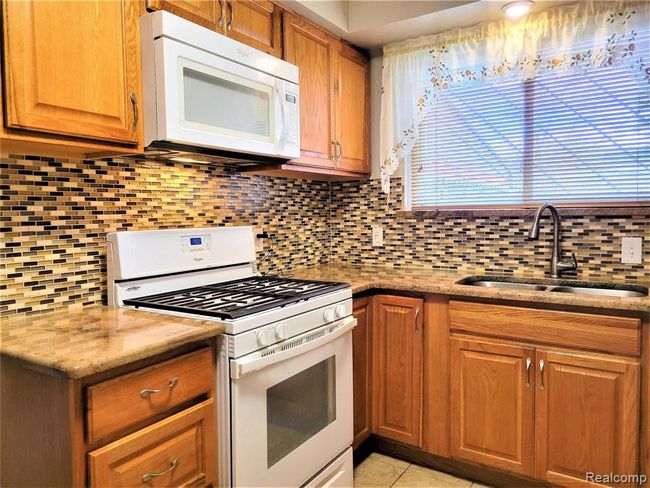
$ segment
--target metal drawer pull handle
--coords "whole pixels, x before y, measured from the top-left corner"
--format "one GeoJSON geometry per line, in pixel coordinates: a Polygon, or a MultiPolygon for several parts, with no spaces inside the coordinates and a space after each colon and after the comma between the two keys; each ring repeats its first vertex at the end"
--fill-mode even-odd
{"type": "Polygon", "coordinates": [[[139,112],[138,102],[136,96],[134,92],[133,91],[130,95],[130,99],[132,103],[133,107],[133,111],[134,117],[131,128],[131,132],[136,132],[138,126],[139,112]]]}
{"type": "Polygon", "coordinates": [[[530,388],[530,369],[532,361],[530,357],[527,357],[526,360],[526,387],[530,388]]]}
{"type": "Polygon", "coordinates": [[[224,7],[223,0],[218,0],[219,8],[220,12],[220,16],[217,22],[219,27],[222,28],[223,26],[225,14],[224,11],[224,7]]]}
{"type": "Polygon", "coordinates": [[[160,472],[152,473],[147,473],[142,476],[142,482],[145,483],[153,479],[164,475],[173,471],[177,467],[180,462],[179,458],[174,458],[171,463],[169,468],[160,472]]]}
{"type": "Polygon", "coordinates": [[[543,371],[545,363],[543,359],[540,359],[539,363],[540,369],[540,389],[543,390],[544,390],[544,380],[543,371]]]}
{"type": "Polygon", "coordinates": [[[232,2],[232,0],[226,0],[226,3],[228,8],[230,12],[230,18],[227,23],[227,31],[231,31],[234,19],[234,12],[232,2]]]}
{"type": "Polygon", "coordinates": [[[174,376],[169,382],[167,388],[151,389],[145,389],[141,390],[140,394],[141,398],[145,399],[149,397],[151,394],[158,393],[166,389],[171,389],[175,386],[176,386],[178,382],[178,378],[174,376]]]}

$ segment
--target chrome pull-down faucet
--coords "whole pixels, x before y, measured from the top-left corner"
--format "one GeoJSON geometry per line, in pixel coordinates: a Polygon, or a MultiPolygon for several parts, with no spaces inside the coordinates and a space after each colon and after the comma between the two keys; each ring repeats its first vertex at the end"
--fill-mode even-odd
{"type": "Polygon", "coordinates": [[[553,222],[553,245],[551,257],[550,270],[552,278],[560,278],[563,272],[571,271],[577,269],[577,260],[574,252],[570,260],[561,260],[561,255],[559,242],[560,236],[560,219],[556,209],[552,204],[546,203],[539,207],[535,215],[529,234],[529,239],[537,240],[539,238],[540,222],[541,217],[547,208],[551,214],[553,222]]]}

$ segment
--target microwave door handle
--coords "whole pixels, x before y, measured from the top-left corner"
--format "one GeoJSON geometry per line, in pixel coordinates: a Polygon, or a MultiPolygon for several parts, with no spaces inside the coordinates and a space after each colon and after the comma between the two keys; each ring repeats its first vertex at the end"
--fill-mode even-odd
{"type": "MultiPolygon", "coordinates": [[[[338,328],[314,340],[292,348],[261,357],[257,356],[250,359],[243,358],[230,360],[231,378],[235,380],[263,368],[289,359],[305,353],[332,341],[341,336],[356,326],[357,322],[356,318],[351,316],[328,325],[331,327],[340,324],[338,328]]],[[[313,333],[313,331],[309,331],[303,335],[307,335],[313,333]]],[[[298,338],[287,339],[287,343],[298,338]]],[[[279,344],[269,347],[271,348],[275,347],[279,344]]]]}
{"type": "Polygon", "coordinates": [[[278,141],[278,153],[283,152],[284,147],[288,133],[289,125],[288,126],[286,107],[279,88],[276,86],[275,90],[276,92],[277,101],[280,107],[280,111],[281,115],[280,118],[281,128],[280,135],[278,141]]]}

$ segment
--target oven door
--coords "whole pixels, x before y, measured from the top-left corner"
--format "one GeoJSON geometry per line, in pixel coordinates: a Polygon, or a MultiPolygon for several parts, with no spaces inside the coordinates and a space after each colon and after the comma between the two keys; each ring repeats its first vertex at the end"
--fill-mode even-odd
{"type": "Polygon", "coordinates": [[[299,90],[297,86],[257,70],[162,36],[154,42],[156,97],[156,140],[223,150],[280,157],[294,157],[298,155],[297,141],[292,151],[287,146],[293,141],[294,119],[293,114],[297,106],[297,98],[290,94],[299,90]],[[294,100],[290,105],[286,100],[294,100]]]}
{"type": "Polygon", "coordinates": [[[356,319],[349,317],[231,362],[232,396],[232,450],[233,486],[272,486],[297,487],[305,483],[349,446],[353,440],[352,395],[352,329],[356,324],[356,319]]]}

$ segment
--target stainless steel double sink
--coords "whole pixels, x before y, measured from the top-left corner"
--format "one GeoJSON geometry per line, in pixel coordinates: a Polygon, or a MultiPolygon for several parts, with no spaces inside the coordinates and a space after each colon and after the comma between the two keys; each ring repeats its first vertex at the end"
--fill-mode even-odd
{"type": "Polygon", "coordinates": [[[597,283],[572,280],[544,280],[532,279],[528,280],[499,276],[471,276],[457,282],[456,284],[491,288],[508,289],[515,289],[589,295],[607,297],[643,297],[648,295],[648,288],[643,286],[622,284],[606,283],[597,283]]]}

